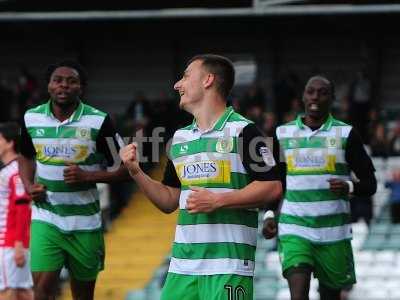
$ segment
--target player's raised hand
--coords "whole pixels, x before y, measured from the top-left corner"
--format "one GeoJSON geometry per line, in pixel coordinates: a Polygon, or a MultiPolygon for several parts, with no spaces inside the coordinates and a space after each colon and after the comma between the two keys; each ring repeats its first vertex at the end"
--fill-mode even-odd
{"type": "Polygon", "coordinates": [[[27,192],[33,201],[44,201],[46,198],[46,192],[47,188],[43,184],[35,183],[30,185],[27,188],[27,192]]]}
{"type": "Polygon", "coordinates": [[[137,157],[137,146],[133,143],[132,143],[120,149],[119,155],[126,168],[128,169],[131,175],[136,175],[139,171],[140,169],[137,157]]]}

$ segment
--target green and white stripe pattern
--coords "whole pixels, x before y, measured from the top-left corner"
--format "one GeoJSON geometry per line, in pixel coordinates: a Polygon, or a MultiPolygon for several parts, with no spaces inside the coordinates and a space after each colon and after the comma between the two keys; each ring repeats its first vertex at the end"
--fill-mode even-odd
{"type": "Polygon", "coordinates": [[[238,138],[243,128],[251,122],[236,113],[229,106],[211,130],[202,133],[197,127],[195,121],[189,126],[177,131],[174,136],[170,151],[170,155],[181,183],[181,191],[179,203],[179,213],[169,272],[181,274],[193,275],[235,274],[247,276],[253,276],[257,229],[257,211],[242,209],[220,209],[211,213],[205,213],[189,214],[186,209],[186,202],[191,191],[188,186],[200,186],[217,193],[227,192],[242,188],[249,183],[250,179],[242,163],[238,149],[238,138]]]}
{"type": "Polygon", "coordinates": [[[104,157],[96,152],[96,139],[107,114],[81,102],[71,117],[65,121],[61,122],[54,117],[51,111],[51,105],[50,101],[45,104],[36,107],[27,111],[24,118],[27,129],[36,150],[36,181],[47,186],[47,200],[43,202],[34,202],[32,209],[32,221],[44,222],[54,225],[62,232],[85,231],[92,231],[101,229],[101,223],[99,199],[96,185],[91,183],[69,184],[64,182],[63,171],[68,163],[78,164],[83,170],[93,171],[100,170],[104,157]]]}
{"type": "Polygon", "coordinates": [[[348,137],[352,127],[335,119],[330,115],[320,129],[313,131],[303,124],[300,116],[294,121],[277,128],[277,136],[287,164],[287,188],[279,219],[279,236],[286,236],[294,235],[302,237],[316,243],[328,243],[351,238],[350,213],[350,205],[347,197],[334,194],[329,189],[329,179],[338,178],[345,180],[350,180],[350,172],[345,159],[345,150],[348,137]]]}

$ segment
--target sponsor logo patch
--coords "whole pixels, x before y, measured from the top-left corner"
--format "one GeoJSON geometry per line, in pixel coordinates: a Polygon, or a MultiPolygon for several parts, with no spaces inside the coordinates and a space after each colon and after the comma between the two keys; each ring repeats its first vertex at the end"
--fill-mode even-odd
{"type": "Polygon", "coordinates": [[[43,137],[45,134],[45,130],[42,128],[36,129],[36,133],[35,131],[37,137],[43,137]]]}
{"type": "Polygon", "coordinates": [[[179,151],[180,154],[184,154],[188,152],[189,147],[188,144],[184,144],[180,146],[179,151]]]}
{"type": "Polygon", "coordinates": [[[46,161],[56,163],[62,163],[66,162],[77,163],[85,160],[89,155],[89,150],[87,145],[83,145],[75,144],[74,145],[68,144],[35,144],[35,148],[37,153],[37,159],[42,162],[46,161]]]}
{"type": "Polygon", "coordinates": [[[271,151],[268,147],[260,147],[260,153],[262,158],[266,165],[272,167],[276,165],[276,164],[275,160],[271,151]]]}
{"type": "Polygon", "coordinates": [[[287,157],[288,171],[291,172],[310,172],[321,171],[336,172],[336,157],[333,155],[318,155],[309,153],[302,154],[290,155],[287,157]]]}
{"type": "Polygon", "coordinates": [[[230,183],[231,168],[230,161],[214,161],[210,160],[208,161],[204,161],[189,163],[181,163],[176,166],[177,173],[183,185],[214,183],[226,184],[230,183]]]}

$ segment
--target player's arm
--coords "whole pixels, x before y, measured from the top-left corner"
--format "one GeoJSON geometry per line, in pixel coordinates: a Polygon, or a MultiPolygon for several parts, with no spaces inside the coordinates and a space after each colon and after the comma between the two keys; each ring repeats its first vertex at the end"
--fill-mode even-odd
{"type": "Polygon", "coordinates": [[[15,228],[14,255],[14,259],[18,267],[22,267],[25,265],[26,261],[24,243],[24,239],[26,239],[29,231],[30,223],[30,198],[26,192],[21,179],[19,175],[11,176],[10,183],[10,193],[11,197],[10,201],[15,202],[16,219],[15,228]]]}
{"type": "Polygon", "coordinates": [[[279,180],[275,181],[254,181],[242,189],[231,192],[219,193],[213,193],[204,188],[198,187],[191,187],[192,192],[189,196],[187,202],[187,209],[190,213],[209,212],[219,208],[258,208],[263,206],[268,203],[273,202],[281,198],[282,186],[279,180]]]}
{"type": "Polygon", "coordinates": [[[163,182],[156,181],[146,174],[143,171],[140,167],[137,158],[137,152],[136,145],[130,144],[121,149],[120,154],[121,159],[138,186],[156,207],[166,213],[170,213],[176,210],[179,204],[180,188],[180,183],[177,177],[175,169],[171,161],[168,161],[164,175],[164,179],[163,182]]]}
{"type": "MultiPolygon", "coordinates": [[[[277,220],[278,220],[282,204],[282,200],[276,203],[276,206],[272,206],[266,207],[266,211],[263,216],[263,222],[262,233],[265,239],[270,239],[276,236],[278,232],[277,220]]],[[[286,181],[287,167],[283,150],[280,145],[276,136],[274,136],[274,157],[279,157],[279,166],[280,178],[282,183],[283,191],[283,195],[286,191],[286,181]]]]}
{"type": "Polygon", "coordinates": [[[108,170],[88,171],[83,169],[75,164],[70,164],[64,170],[64,178],[66,183],[72,184],[81,182],[98,183],[108,183],[126,180],[128,180],[129,176],[128,172],[119,159],[118,153],[123,144],[116,131],[109,116],[107,115],[100,129],[96,142],[96,150],[104,155],[106,161],[109,168],[108,170]]]}
{"type": "Polygon", "coordinates": [[[21,128],[20,141],[20,154],[18,158],[19,171],[21,179],[28,193],[34,201],[40,201],[45,199],[46,188],[44,185],[40,184],[34,182],[34,178],[36,169],[36,163],[35,159],[36,153],[32,140],[26,128],[25,124],[24,122],[21,128]]]}
{"type": "MultiPolygon", "coordinates": [[[[270,205],[275,205],[281,199],[282,193],[282,185],[279,171],[278,158],[273,156],[273,142],[267,144],[267,140],[261,133],[254,124],[250,124],[243,129],[239,137],[240,152],[243,165],[250,177],[251,183],[241,189],[224,193],[214,193],[206,189],[197,187],[192,187],[192,192],[189,196],[187,202],[187,210],[192,213],[205,212],[210,212],[220,208],[253,208],[264,207],[270,205]]],[[[268,141],[272,141],[271,137],[268,141]]]]}
{"type": "Polygon", "coordinates": [[[376,193],[377,183],[375,175],[375,169],[372,162],[365,149],[360,136],[354,129],[352,129],[347,140],[345,151],[345,159],[349,167],[357,177],[358,181],[351,181],[349,182],[338,179],[330,180],[330,190],[338,194],[346,194],[351,193],[358,196],[364,196],[369,197],[376,193]]]}

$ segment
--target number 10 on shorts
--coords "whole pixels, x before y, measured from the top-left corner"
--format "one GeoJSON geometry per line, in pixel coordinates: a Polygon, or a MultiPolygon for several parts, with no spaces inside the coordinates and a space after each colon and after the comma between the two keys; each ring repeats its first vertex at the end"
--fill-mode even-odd
{"type": "Polygon", "coordinates": [[[227,291],[227,300],[245,300],[245,289],[241,286],[240,285],[234,288],[233,287],[232,285],[224,285],[224,287],[227,291]]]}

